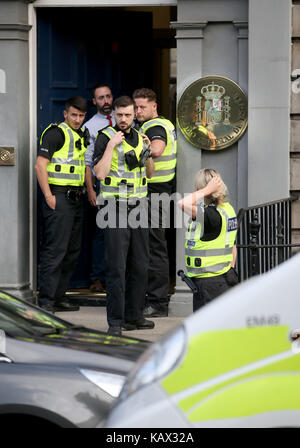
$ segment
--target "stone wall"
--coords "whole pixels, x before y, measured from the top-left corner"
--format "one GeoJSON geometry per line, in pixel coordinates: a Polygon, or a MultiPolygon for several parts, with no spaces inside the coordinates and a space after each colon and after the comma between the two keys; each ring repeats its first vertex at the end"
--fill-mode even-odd
{"type": "Polygon", "coordinates": [[[29,66],[28,35],[30,27],[28,25],[28,7],[27,2],[17,1],[0,1],[0,128],[0,147],[7,147],[14,148],[15,154],[15,164],[11,166],[0,166],[0,227],[1,231],[0,244],[0,289],[5,289],[26,298],[31,296],[29,281],[29,190],[29,66]]]}

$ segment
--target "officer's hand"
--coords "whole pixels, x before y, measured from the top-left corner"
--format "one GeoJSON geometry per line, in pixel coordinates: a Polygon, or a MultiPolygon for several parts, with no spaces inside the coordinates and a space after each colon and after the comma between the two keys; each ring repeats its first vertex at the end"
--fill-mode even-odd
{"type": "Polygon", "coordinates": [[[116,146],[123,142],[125,139],[124,133],[122,131],[118,131],[111,139],[111,143],[112,141],[115,147],[116,146]]]}
{"type": "Polygon", "coordinates": [[[93,206],[97,206],[97,195],[94,189],[88,189],[87,194],[88,192],[88,197],[89,203],[93,206]]]}
{"type": "Polygon", "coordinates": [[[147,147],[151,145],[151,143],[149,139],[145,134],[141,134],[142,137],[144,142],[147,147]]]}
{"type": "Polygon", "coordinates": [[[56,197],[53,195],[49,196],[48,196],[45,198],[48,206],[53,210],[57,209],[56,208],[56,197]]]}
{"type": "Polygon", "coordinates": [[[218,190],[222,188],[223,184],[223,183],[220,177],[218,176],[214,176],[208,183],[205,188],[206,192],[206,195],[211,194],[218,191],[218,190]]]}

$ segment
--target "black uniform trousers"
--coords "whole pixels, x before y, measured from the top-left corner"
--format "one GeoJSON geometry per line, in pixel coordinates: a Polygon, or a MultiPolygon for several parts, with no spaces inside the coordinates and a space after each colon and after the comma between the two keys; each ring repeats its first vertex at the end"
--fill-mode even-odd
{"type": "Polygon", "coordinates": [[[169,221],[170,204],[166,202],[159,202],[158,205],[156,200],[151,199],[153,194],[157,194],[166,193],[170,196],[173,187],[167,183],[161,184],[154,184],[148,183],[149,199],[149,240],[150,256],[148,276],[148,281],[146,301],[146,305],[150,305],[155,309],[167,311],[170,298],[168,297],[169,285],[169,258],[166,235],[166,225],[169,221]],[[153,220],[153,213],[155,216],[153,220]]]}
{"type": "MultiPolygon", "coordinates": [[[[148,229],[139,227],[131,228],[129,224],[124,228],[114,228],[108,227],[104,229],[106,273],[107,311],[107,319],[109,326],[116,326],[121,327],[124,322],[132,322],[137,320],[143,318],[143,311],[145,303],[145,295],[146,291],[149,259],[149,242],[148,229]]],[[[131,208],[122,209],[122,213],[129,215],[131,208]]],[[[117,223],[119,219],[120,210],[118,206],[116,207],[117,223]]]]}
{"type": "Polygon", "coordinates": [[[195,285],[197,286],[198,292],[193,294],[193,310],[194,312],[203,306],[227,291],[229,289],[237,284],[238,284],[238,276],[234,268],[232,268],[224,274],[211,277],[193,277],[192,279],[195,285]]]}
{"type": "Polygon", "coordinates": [[[39,283],[39,304],[43,305],[50,302],[58,301],[62,299],[67,289],[69,281],[76,266],[81,247],[83,220],[83,196],[79,197],[78,200],[73,200],[67,199],[65,192],[55,192],[56,200],[56,209],[52,210],[47,204],[44,198],[42,204],[42,212],[44,223],[44,238],[41,255],[39,283]]]}

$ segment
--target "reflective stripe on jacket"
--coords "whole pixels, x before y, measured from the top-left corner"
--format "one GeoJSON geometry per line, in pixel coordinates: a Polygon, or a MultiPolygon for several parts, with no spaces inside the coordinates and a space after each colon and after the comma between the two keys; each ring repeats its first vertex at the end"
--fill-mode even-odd
{"type": "Polygon", "coordinates": [[[201,241],[201,223],[192,220],[189,225],[188,236],[185,245],[185,260],[188,276],[193,277],[211,277],[220,275],[226,273],[230,268],[233,257],[232,250],[235,242],[237,231],[237,219],[236,214],[232,206],[227,202],[217,207],[217,211],[220,213],[222,221],[221,230],[219,236],[215,239],[211,241],[201,241]]]}
{"type": "MultiPolygon", "coordinates": [[[[114,148],[110,171],[108,175],[100,182],[101,186],[101,193],[104,198],[113,197],[126,198],[133,197],[137,197],[139,198],[147,196],[147,188],[146,167],[139,167],[129,170],[125,160],[125,154],[130,151],[134,150],[138,160],[144,147],[144,143],[140,134],[133,128],[133,132],[137,132],[138,136],[138,145],[135,149],[125,141],[125,140],[114,148]]],[[[101,131],[110,139],[118,132],[114,128],[110,126],[101,131]]]]}
{"type": "Polygon", "coordinates": [[[52,124],[46,128],[41,137],[41,143],[44,134],[49,128],[57,126],[62,130],[65,139],[63,147],[54,153],[50,162],[47,166],[49,184],[65,186],[83,186],[85,179],[85,153],[87,149],[85,145],[84,138],[79,136],[80,135],[65,123],[52,124]]]}

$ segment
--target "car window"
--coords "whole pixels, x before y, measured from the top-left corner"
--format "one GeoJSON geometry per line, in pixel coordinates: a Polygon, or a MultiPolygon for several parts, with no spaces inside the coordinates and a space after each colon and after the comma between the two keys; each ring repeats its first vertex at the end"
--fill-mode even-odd
{"type": "Polygon", "coordinates": [[[31,335],[42,335],[51,331],[51,329],[58,330],[71,327],[68,323],[51,315],[52,314],[45,313],[40,309],[0,291],[0,329],[5,331],[8,336],[17,337],[31,335]]]}

